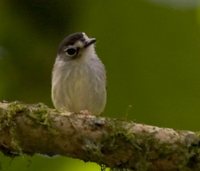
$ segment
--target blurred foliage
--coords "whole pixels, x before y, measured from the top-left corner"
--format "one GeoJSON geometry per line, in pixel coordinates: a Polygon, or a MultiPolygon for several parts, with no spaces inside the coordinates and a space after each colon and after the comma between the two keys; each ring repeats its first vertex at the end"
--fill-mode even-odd
{"type": "MultiPolygon", "coordinates": [[[[1,80],[0,89],[0,99],[9,101],[18,100],[30,103],[44,102],[52,107],[50,91],[51,87],[51,70],[55,59],[58,43],[67,35],[73,32],[84,31],[89,35],[97,38],[97,52],[100,57],[106,66],[108,78],[108,100],[106,109],[103,115],[125,119],[130,119],[149,124],[180,129],[200,130],[199,122],[200,118],[200,30],[199,26],[200,20],[200,13],[196,1],[192,0],[190,4],[183,1],[176,0],[174,7],[172,1],[164,2],[166,0],[128,0],[124,1],[104,0],[87,0],[83,1],[77,0],[70,1],[54,0],[0,0],[0,76],[1,80]]],[[[93,164],[86,164],[77,160],[70,159],[63,157],[48,158],[44,156],[24,157],[19,157],[12,160],[1,155],[0,162],[3,170],[9,171],[14,170],[37,170],[41,171],[86,170],[99,170],[100,168],[93,164]]]]}

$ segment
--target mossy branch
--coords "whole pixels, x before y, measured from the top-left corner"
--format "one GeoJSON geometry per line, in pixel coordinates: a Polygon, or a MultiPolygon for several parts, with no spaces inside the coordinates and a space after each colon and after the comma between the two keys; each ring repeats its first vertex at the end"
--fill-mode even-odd
{"type": "Polygon", "coordinates": [[[130,122],[122,121],[115,119],[106,118],[87,115],[75,114],[70,115],[66,114],[62,114],[42,104],[28,105],[17,102],[9,103],[0,102],[0,150],[7,155],[19,155],[23,153],[30,155],[37,153],[39,153],[51,156],[56,155],[62,155],[81,159],[85,161],[92,161],[113,168],[117,168],[130,169],[138,171],[200,171],[200,138],[198,134],[190,131],[177,131],[167,128],[163,128],[130,122]]]}

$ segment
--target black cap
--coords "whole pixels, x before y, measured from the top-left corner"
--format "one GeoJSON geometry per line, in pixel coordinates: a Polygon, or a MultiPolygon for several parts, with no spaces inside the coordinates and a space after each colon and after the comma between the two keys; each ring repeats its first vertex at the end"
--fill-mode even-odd
{"type": "Polygon", "coordinates": [[[78,41],[79,40],[83,40],[84,38],[84,33],[82,32],[79,32],[71,34],[64,38],[64,39],[60,44],[58,49],[58,53],[60,53],[62,51],[63,47],[68,47],[66,46],[72,45],[78,41]]]}

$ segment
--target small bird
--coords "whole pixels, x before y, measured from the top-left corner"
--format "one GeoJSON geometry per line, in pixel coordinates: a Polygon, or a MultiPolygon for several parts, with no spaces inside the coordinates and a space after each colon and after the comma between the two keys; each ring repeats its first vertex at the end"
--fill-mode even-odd
{"type": "Polygon", "coordinates": [[[71,34],[64,39],[61,43],[58,49],[57,55],[53,69],[52,76],[52,100],[55,107],[58,111],[65,112],[71,112],[76,113],[84,111],[87,111],[89,114],[98,115],[102,113],[105,107],[106,103],[106,73],[105,68],[103,64],[96,54],[94,45],[97,39],[93,38],[89,38],[84,32],[79,32],[71,34]]]}

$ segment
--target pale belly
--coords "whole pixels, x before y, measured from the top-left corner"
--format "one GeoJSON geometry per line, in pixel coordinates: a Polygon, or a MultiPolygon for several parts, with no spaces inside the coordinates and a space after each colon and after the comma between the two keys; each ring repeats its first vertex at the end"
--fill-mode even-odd
{"type": "Polygon", "coordinates": [[[62,76],[60,74],[58,79],[57,77],[57,84],[55,83],[52,90],[53,96],[52,95],[54,105],[58,110],[63,111],[75,112],[79,112],[83,110],[87,110],[93,114],[97,114],[96,115],[100,114],[104,110],[106,102],[106,95],[105,80],[100,73],[91,72],[89,69],[85,68],[82,69],[82,71],[79,67],[77,70],[74,70],[67,74],[62,76]]]}

